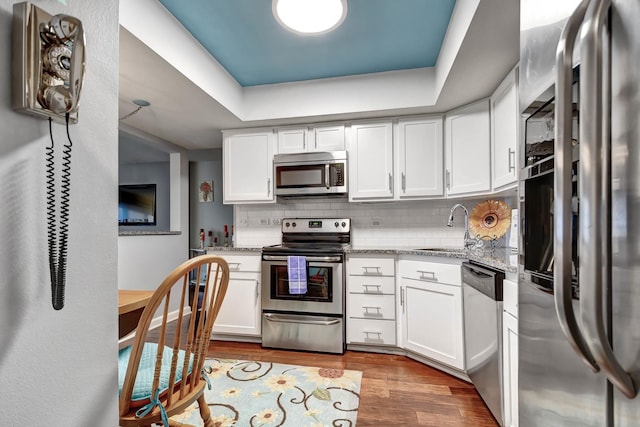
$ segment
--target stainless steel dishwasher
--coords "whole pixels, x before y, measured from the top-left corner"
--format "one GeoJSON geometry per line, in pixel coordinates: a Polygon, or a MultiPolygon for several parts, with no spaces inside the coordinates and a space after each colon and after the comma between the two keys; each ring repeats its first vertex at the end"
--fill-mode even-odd
{"type": "Polygon", "coordinates": [[[490,268],[469,262],[463,262],[462,267],[462,279],[465,329],[464,334],[466,371],[487,406],[499,424],[503,426],[502,366],[502,333],[503,287],[504,273],[490,268]]]}

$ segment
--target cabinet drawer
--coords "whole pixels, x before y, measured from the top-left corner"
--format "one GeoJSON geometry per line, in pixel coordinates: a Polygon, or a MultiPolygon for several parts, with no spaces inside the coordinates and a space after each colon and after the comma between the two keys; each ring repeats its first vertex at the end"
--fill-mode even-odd
{"type": "Polygon", "coordinates": [[[395,272],[394,264],[396,260],[387,258],[364,257],[360,258],[347,258],[347,274],[350,275],[379,276],[394,276],[395,272]]]}
{"type": "Polygon", "coordinates": [[[518,317],[518,287],[517,283],[509,280],[503,280],[503,310],[510,314],[516,318],[518,317]]]}
{"type": "Polygon", "coordinates": [[[347,277],[347,289],[348,293],[353,293],[377,295],[393,295],[395,292],[395,281],[394,277],[384,276],[371,276],[351,275],[347,277]]]}
{"type": "Polygon", "coordinates": [[[377,295],[349,294],[347,297],[347,317],[352,318],[377,319],[387,319],[391,320],[395,319],[395,295],[377,295]]]}
{"type": "Polygon", "coordinates": [[[429,282],[443,283],[452,285],[461,286],[461,271],[460,264],[448,264],[433,262],[420,261],[402,260],[400,264],[400,269],[402,277],[412,279],[429,282]]]}
{"type": "Polygon", "coordinates": [[[385,320],[379,320],[359,319],[347,318],[347,343],[356,343],[378,345],[387,345],[396,346],[396,325],[395,321],[385,320]]]}
{"type": "Polygon", "coordinates": [[[229,253],[221,252],[210,252],[210,254],[214,254],[226,260],[229,266],[230,273],[237,272],[260,272],[261,262],[261,257],[258,255],[230,255],[229,253]]]}

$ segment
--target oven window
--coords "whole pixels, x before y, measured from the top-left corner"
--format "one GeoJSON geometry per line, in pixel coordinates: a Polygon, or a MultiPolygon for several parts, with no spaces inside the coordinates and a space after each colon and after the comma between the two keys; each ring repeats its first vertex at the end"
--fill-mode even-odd
{"type": "Polygon", "coordinates": [[[307,266],[307,292],[304,294],[290,294],[287,266],[286,265],[271,265],[271,299],[299,300],[308,301],[333,302],[333,267],[307,266]]]}
{"type": "MultiPolygon", "coordinates": [[[[553,215],[554,205],[554,171],[526,180],[524,189],[525,195],[524,248],[524,266],[527,271],[547,281],[539,284],[543,286],[547,283],[552,287],[554,264],[554,231],[553,227],[554,219],[553,215]]],[[[579,210],[578,162],[573,162],[572,169],[572,200],[571,207],[572,211],[570,228],[571,232],[571,259],[572,281],[577,284],[579,269],[578,232],[579,210]]]]}

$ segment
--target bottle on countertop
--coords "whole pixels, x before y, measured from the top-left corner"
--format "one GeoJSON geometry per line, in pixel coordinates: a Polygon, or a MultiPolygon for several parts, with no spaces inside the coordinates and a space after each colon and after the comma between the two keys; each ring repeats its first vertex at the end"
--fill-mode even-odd
{"type": "Polygon", "coordinates": [[[200,240],[200,249],[204,249],[205,236],[204,229],[201,228],[199,232],[200,240]]]}
{"type": "Polygon", "coordinates": [[[224,246],[227,247],[229,246],[229,238],[228,225],[225,224],[224,227],[224,246]]]}
{"type": "Polygon", "coordinates": [[[209,241],[209,245],[210,247],[214,246],[213,234],[212,230],[209,230],[208,233],[209,241]]]}
{"type": "Polygon", "coordinates": [[[231,227],[231,246],[234,247],[236,246],[235,235],[235,228],[233,224],[231,227]]]}

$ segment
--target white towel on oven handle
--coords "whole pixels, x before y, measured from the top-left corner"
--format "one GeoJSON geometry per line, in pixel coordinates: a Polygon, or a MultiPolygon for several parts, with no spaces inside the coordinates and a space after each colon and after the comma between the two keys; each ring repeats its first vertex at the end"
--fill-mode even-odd
{"type": "Polygon", "coordinates": [[[297,295],[302,294],[306,294],[307,290],[307,264],[305,256],[287,256],[287,264],[289,284],[289,293],[297,295]]]}

